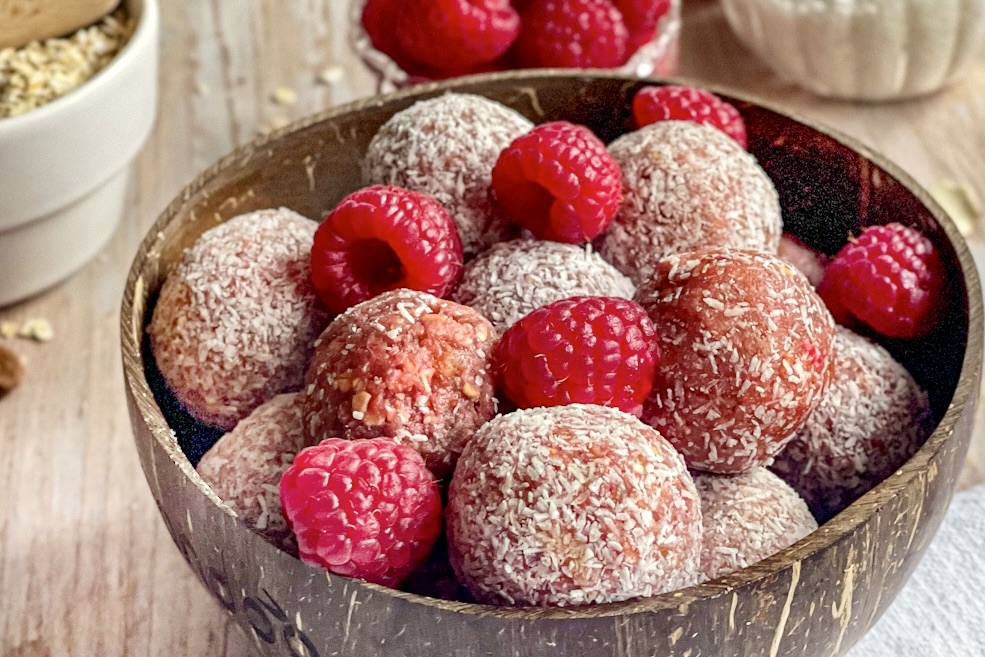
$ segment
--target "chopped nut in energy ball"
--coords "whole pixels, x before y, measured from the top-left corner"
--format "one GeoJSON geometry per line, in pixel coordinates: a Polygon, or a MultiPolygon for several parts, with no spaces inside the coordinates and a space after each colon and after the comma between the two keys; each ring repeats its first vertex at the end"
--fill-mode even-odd
{"type": "Polygon", "coordinates": [[[81,29],[68,36],[31,42],[21,48],[0,48],[0,119],[20,115],[52,101],[72,91],[91,78],[110,62],[128,40],[133,31],[134,22],[123,9],[114,12],[93,25],[81,29]]]}

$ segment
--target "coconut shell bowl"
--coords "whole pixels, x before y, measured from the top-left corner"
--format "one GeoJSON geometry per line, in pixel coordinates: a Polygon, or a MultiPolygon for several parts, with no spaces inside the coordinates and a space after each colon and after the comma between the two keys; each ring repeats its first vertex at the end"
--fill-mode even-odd
{"type": "Polygon", "coordinates": [[[514,108],[535,122],[562,119],[587,125],[606,142],[631,129],[630,103],[635,91],[647,82],[629,77],[566,71],[530,71],[491,74],[429,84],[331,109],[241,147],[199,175],[163,212],[140,246],[128,278],[121,314],[122,351],[128,406],[141,464],[168,530],[195,575],[252,640],[259,655],[424,657],[433,655],[543,657],[556,656],[689,657],[758,656],[836,657],[845,653],[881,615],[914,570],[946,511],[968,446],[980,383],[983,331],[981,291],[972,258],[955,225],[921,188],[898,168],[849,138],[728,92],[719,92],[739,108],[750,134],[750,149],[778,187],[786,230],[814,248],[832,254],[864,226],[899,221],[921,229],[941,251],[948,279],[944,314],[931,334],[916,340],[882,342],[928,392],[937,428],[914,456],[898,470],[807,537],[767,559],[704,584],[649,598],[595,606],[506,608],[450,601],[394,590],[318,570],[273,546],[233,515],[193,469],[203,441],[215,439],[176,409],[159,383],[145,333],[161,284],[199,234],[232,217],[251,210],[283,206],[320,219],[344,196],[362,186],[359,163],[373,134],[390,116],[419,100],[451,91],[481,94],[514,108]]]}

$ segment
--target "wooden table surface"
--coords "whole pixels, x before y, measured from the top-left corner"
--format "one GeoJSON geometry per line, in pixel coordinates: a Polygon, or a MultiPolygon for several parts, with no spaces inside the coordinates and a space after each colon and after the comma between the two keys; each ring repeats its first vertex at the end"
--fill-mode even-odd
{"type": "MultiPolygon", "coordinates": [[[[247,654],[250,645],[194,578],[171,541],[148,490],[137,459],[125,407],[117,324],[125,277],[139,240],[164,206],[197,172],[261,131],[318,110],[374,93],[374,80],[351,53],[345,37],[347,8],[342,0],[168,0],[163,3],[159,119],[138,161],[122,224],[104,252],[71,279],[34,299],[0,310],[0,321],[21,323],[37,317],[49,321],[55,334],[49,342],[7,338],[3,343],[27,360],[27,375],[21,386],[0,402],[0,655],[7,657],[82,655],[198,656],[247,654]]],[[[833,125],[886,155],[929,189],[949,180],[985,199],[985,51],[962,81],[930,98],[892,104],[861,105],[820,100],[783,82],[743,50],[729,32],[716,2],[685,0],[681,75],[754,93],[803,115],[833,125]]],[[[985,422],[980,422],[960,484],[962,488],[985,481],[985,422]]],[[[985,237],[973,232],[968,241],[985,258],[985,237]]]]}

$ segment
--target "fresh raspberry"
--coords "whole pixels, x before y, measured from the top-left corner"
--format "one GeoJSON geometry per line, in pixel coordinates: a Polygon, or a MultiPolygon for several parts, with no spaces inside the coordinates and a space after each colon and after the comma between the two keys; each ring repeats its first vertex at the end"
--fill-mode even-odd
{"type": "Polygon", "coordinates": [[[401,46],[397,34],[397,27],[405,0],[367,0],[361,15],[361,23],[374,48],[386,55],[398,65],[400,69],[412,76],[419,76],[427,78],[443,77],[440,72],[416,60],[406,53],[401,46]]]}
{"type": "Polygon", "coordinates": [[[926,334],[934,327],[943,296],[945,279],[940,255],[933,243],[918,230],[896,223],[865,228],[859,236],[844,246],[826,266],[817,290],[839,323],[849,326],[854,318],[881,334],[893,338],[915,338],[926,334]]]}
{"type": "Polygon", "coordinates": [[[571,243],[585,243],[600,234],[613,219],[621,201],[621,185],[620,170],[603,143],[586,127],[562,121],[556,121],[540,125],[512,142],[500,155],[492,172],[492,188],[497,202],[511,219],[527,228],[538,238],[571,243]]]}
{"type": "Polygon", "coordinates": [[[666,86],[643,86],[635,95],[632,106],[633,114],[636,124],[640,127],[663,120],[686,120],[711,125],[725,132],[744,148],[748,148],[746,129],[742,116],[735,107],[707,90],[688,86],[668,85],[666,86]]]}
{"type": "Polygon", "coordinates": [[[468,70],[497,59],[507,51],[516,39],[520,30],[520,16],[507,0],[417,0],[413,2],[404,2],[401,16],[395,28],[399,42],[405,52],[418,61],[441,71],[468,70]]]}
{"type": "Polygon", "coordinates": [[[531,4],[522,15],[522,25],[515,49],[518,65],[526,67],[552,67],[575,68],[582,67],[615,68],[625,63],[630,53],[628,49],[629,34],[621,13],[607,0],[543,0],[531,4]]]}
{"type": "Polygon", "coordinates": [[[396,18],[401,4],[400,0],[367,0],[361,14],[361,24],[369,37],[372,44],[376,49],[392,57],[401,51],[396,34],[396,18]]]}
{"type": "Polygon", "coordinates": [[[645,310],[635,302],[620,298],[583,296],[560,300],[533,311],[513,325],[504,333],[493,354],[493,365],[502,390],[511,401],[521,408],[581,403],[611,406],[640,417],[643,402],[652,388],[655,369],[659,356],[655,329],[645,310]]]}
{"type": "Polygon", "coordinates": [[[452,289],[463,271],[463,249],[454,221],[439,202],[427,195],[395,186],[376,185],[356,191],[342,200],[317,229],[311,255],[311,277],[318,299],[332,312],[339,313],[384,291],[401,287],[443,296],[452,289]]]}
{"type": "Polygon", "coordinates": [[[441,500],[437,484],[420,455],[410,447],[399,445],[386,438],[351,440],[329,438],[300,452],[281,478],[280,495],[284,515],[297,538],[300,556],[305,562],[322,567],[336,574],[350,576],[395,588],[418,566],[425,561],[442,528],[441,500]]]}
{"type": "Polygon", "coordinates": [[[660,21],[668,12],[670,8],[670,0],[611,0],[622,15],[629,34],[629,49],[631,53],[653,39],[660,21]]]}

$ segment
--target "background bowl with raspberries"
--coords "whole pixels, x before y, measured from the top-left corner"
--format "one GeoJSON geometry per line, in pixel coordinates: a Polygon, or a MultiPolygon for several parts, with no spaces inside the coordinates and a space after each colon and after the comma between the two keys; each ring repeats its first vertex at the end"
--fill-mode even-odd
{"type": "Polygon", "coordinates": [[[844,655],[886,607],[915,567],[943,516],[967,448],[981,374],[983,309],[978,278],[964,242],[948,217],[898,168],[849,139],[735,94],[719,93],[728,106],[631,74],[517,70],[435,82],[322,112],[240,148],[199,175],[165,210],[140,247],[129,276],[120,320],[127,399],[141,463],[169,532],[195,574],[265,655],[798,655],[844,655]],[[461,127],[443,132],[439,104],[459,122],[479,97],[513,130],[491,186],[538,206],[544,188],[559,197],[566,176],[524,165],[530,152],[568,153],[542,146],[559,135],[605,161],[603,144],[623,171],[619,208],[611,224],[565,222],[574,200],[544,222],[490,223],[492,215],[445,214],[417,197],[427,191],[447,208],[463,200],[477,165],[455,149],[490,143],[461,127]],[[345,311],[304,292],[306,268],[290,268],[276,294],[235,287],[248,275],[268,283],[273,260],[290,259],[304,241],[313,242],[312,283],[360,295],[359,278],[426,291],[371,289],[345,311]],[[229,318],[220,305],[234,296],[238,335],[229,350],[238,396],[211,398],[208,348],[197,336],[229,318]],[[255,386],[251,339],[273,335],[287,355],[261,350],[259,363],[282,362],[278,377],[313,363],[303,387],[255,386]],[[663,199],[644,222],[653,183],[682,165],[721,197],[663,199]],[[678,123],[640,129],[633,104],[698,107],[729,132],[678,123]],[[626,339],[633,345],[618,357],[616,384],[640,375],[655,392],[597,381],[571,385],[611,342],[626,339]],[[890,299],[897,266],[859,267],[869,257],[904,264],[927,293],[900,311],[890,299]],[[572,367],[551,390],[532,389],[541,360],[572,367]],[[421,130],[442,147],[408,161],[407,127],[421,130]],[[364,540],[385,518],[398,518],[400,547],[364,540]],[[340,513],[386,504],[385,513],[331,530],[340,513]],[[652,222],[681,244],[700,232],[708,242],[667,254],[652,222]],[[379,397],[423,385],[432,397],[384,406],[379,397]],[[517,276],[537,292],[532,313],[510,296],[517,276]],[[222,250],[231,244],[246,253],[260,242],[269,248],[237,267],[222,250]],[[754,553],[741,537],[783,525],[754,553]],[[404,430],[400,446],[375,431],[393,420],[404,430]],[[537,295],[565,285],[585,296],[558,300],[537,295]],[[587,386],[609,395],[606,409],[579,395],[587,386]],[[295,450],[327,432],[352,440],[330,438],[292,458],[295,450]],[[405,221],[422,206],[428,212],[418,234],[405,221]],[[404,483],[396,497],[383,495],[395,471],[404,483]],[[554,563],[529,557],[547,540],[554,563]],[[488,403],[493,387],[512,390],[497,407],[488,403]],[[496,540],[533,526],[512,548],[496,540]],[[577,228],[572,243],[556,242],[560,227],[577,228]],[[390,239],[395,234],[416,236],[407,252],[390,239]],[[400,210],[377,212],[379,199],[396,199],[400,210]],[[680,231],[677,212],[693,217],[694,230],[680,231]],[[455,411],[427,415],[438,402],[455,411]],[[279,491],[285,514],[272,513],[279,491]],[[443,183],[441,166],[458,174],[443,183]]]}
{"type": "Polygon", "coordinates": [[[351,0],[349,43],[366,66],[377,76],[379,92],[387,92],[413,84],[461,75],[520,68],[601,68],[639,76],[671,76],[677,74],[680,25],[680,0],[550,0],[534,3],[529,0],[431,0],[409,3],[398,0],[351,0]]]}

